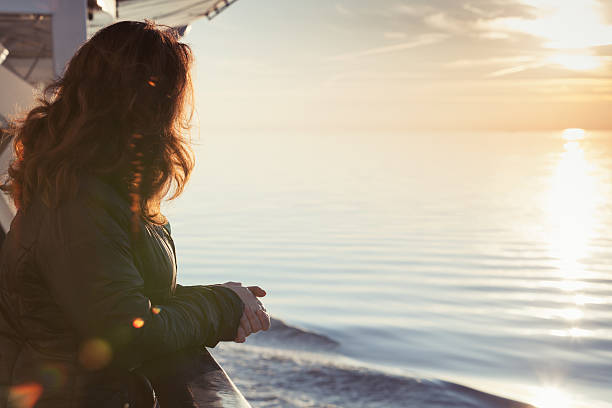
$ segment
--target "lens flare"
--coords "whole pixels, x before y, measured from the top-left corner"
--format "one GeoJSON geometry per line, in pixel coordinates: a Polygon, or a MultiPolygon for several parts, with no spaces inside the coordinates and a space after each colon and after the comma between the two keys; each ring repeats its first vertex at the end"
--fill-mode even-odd
{"type": "Polygon", "coordinates": [[[59,364],[53,363],[46,363],[40,367],[40,371],[41,381],[45,389],[55,389],[63,387],[66,383],[67,376],[65,367],[59,364]]]}
{"type": "Polygon", "coordinates": [[[159,79],[157,76],[152,76],[149,78],[148,85],[152,87],[156,87],[157,83],[159,79]]]}
{"type": "Polygon", "coordinates": [[[142,318],[135,318],[132,323],[133,327],[136,328],[141,328],[143,327],[145,322],[144,321],[142,318]]]}
{"type": "Polygon", "coordinates": [[[8,395],[8,407],[15,408],[32,408],[40,397],[43,389],[41,385],[37,383],[26,383],[10,387],[8,395]]]}
{"type": "Polygon", "coordinates": [[[110,344],[105,340],[97,338],[93,338],[84,342],[79,352],[79,361],[84,368],[92,371],[101,369],[108,365],[112,357],[112,350],[110,344]]]}

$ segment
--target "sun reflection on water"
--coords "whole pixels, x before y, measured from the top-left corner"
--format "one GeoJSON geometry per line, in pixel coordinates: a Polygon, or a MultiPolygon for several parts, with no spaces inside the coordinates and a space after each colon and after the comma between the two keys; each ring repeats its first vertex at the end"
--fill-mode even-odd
{"type": "Polygon", "coordinates": [[[571,281],[580,280],[582,268],[580,261],[589,253],[589,242],[594,232],[596,221],[594,213],[597,205],[598,193],[596,181],[592,175],[593,171],[592,166],[587,159],[580,142],[585,136],[584,129],[569,129],[563,132],[563,138],[567,141],[551,180],[551,188],[549,192],[547,212],[551,226],[549,240],[553,257],[558,260],[561,278],[571,281]]]}
{"type": "Polygon", "coordinates": [[[558,337],[569,337],[573,339],[577,339],[585,337],[588,337],[592,335],[592,331],[583,329],[576,327],[572,327],[572,328],[560,330],[550,330],[549,333],[550,335],[558,337]]]}
{"type": "MultiPolygon", "coordinates": [[[[581,293],[586,287],[584,259],[589,256],[591,242],[594,237],[597,224],[597,216],[596,212],[601,196],[595,173],[594,164],[590,162],[582,144],[588,135],[583,129],[566,129],[562,134],[565,144],[551,176],[547,200],[546,213],[549,225],[547,238],[551,256],[555,261],[555,273],[550,280],[541,282],[541,286],[553,286],[573,296],[569,304],[549,314],[549,318],[562,319],[561,327],[548,331],[550,336],[571,338],[573,342],[592,335],[591,331],[578,327],[585,314],[584,306],[593,299],[581,293]]],[[[543,381],[542,386],[533,393],[532,404],[538,408],[569,408],[573,406],[572,398],[559,387],[547,385],[551,383],[543,381]]]]}
{"type": "Polygon", "coordinates": [[[563,131],[563,135],[562,136],[565,140],[570,141],[582,140],[585,136],[585,131],[584,129],[576,128],[570,128],[563,131]]]}
{"type": "Polygon", "coordinates": [[[570,408],[572,405],[571,397],[559,389],[554,387],[543,387],[537,391],[534,399],[532,403],[535,407],[540,408],[570,408]]]}
{"type": "MultiPolygon", "coordinates": [[[[580,292],[585,286],[583,259],[589,255],[589,245],[596,227],[596,217],[595,212],[598,200],[598,187],[593,174],[593,166],[589,161],[581,144],[587,135],[583,129],[566,129],[562,135],[565,143],[551,178],[546,210],[549,223],[548,239],[552,258],[556,260],[556,273],[552,280],[558,289],[574,294],[574,301],[556,311],[553,316],[566,321],[562,326],[549,331],[549,335],[557,337],[567,337],[573,339],[587,337],[592,333],[579,327],[580,320],[584,317],[583,304],[580,292]]],[[[533,405],[539,408],[570,408],[572,404],[571,398],[557,387],[543,386],[534,393],[533,405]]]]}

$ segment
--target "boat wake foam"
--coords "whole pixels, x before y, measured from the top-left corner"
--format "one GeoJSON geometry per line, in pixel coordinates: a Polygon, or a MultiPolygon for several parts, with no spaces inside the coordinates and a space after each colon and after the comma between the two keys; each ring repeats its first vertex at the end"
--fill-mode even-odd
{"type": "Polygon", "coordinates": [[[315,351],[328,350],[332,350],[338,347],[339,343],[333,339],[325,335],[294,326],[289,325],[279,319],[271,318],[271,326],[269,330],[264,332],[260,332],[249,337],[248,342],[250,344],[287,349],[308,350],[315,351]]]}
{"type": "Polygon", "coordinates": [[[412,407],[443,408],[534,408],[529,405],[503,398],[454,383],[438,380],[423,379],[393,374],[357,365],[358,363],[335,352],[338,342],[322,334],[291,326],[275,318],[270,330],[249,337],[246,344],[223,343],[212,352],[254,408],[296,408],[300,407],[321,408],[341,407],[386,408],[412,407]]]}

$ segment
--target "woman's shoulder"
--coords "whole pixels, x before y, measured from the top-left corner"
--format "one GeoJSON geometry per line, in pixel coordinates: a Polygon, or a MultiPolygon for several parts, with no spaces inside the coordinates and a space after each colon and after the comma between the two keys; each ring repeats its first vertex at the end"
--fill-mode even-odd
{"type": "Polygon", "coordinates": [[[42,195],[35,195],[27,207],[19,209],[12,222],[3,246],[9,246],[13,248],[33,248],[54,247],[58,243],[66,245],[86,240],[118,238],[129,233],[131,224],[131,212],[129,204],[108,182],[94,176],[82,175],[79,180],[78,187],[73,195],[65,197],[57,205],[50,205],[46,203],[42,195]]]}
{"type": "Polygon", "coordinates": [[[57,206],[46,208],[52,219],[51,225],[64,226],[74,224],[88,225],[103,230],[120,227],[125,230],[129,229],[131,218],[131,211],[128,199],[115,187],[107,180],[99,176],[88,174],[81,174],[79,178],[76,191],[71,195],[60,200],[57,206]]]}
{"type": "Polygon", "coordinates": [[[78,200],[86,200],[91,199],[95,200],[101,204],[105,204],[129,206],[127,193],[121,191],[117,183],[109,177],[86,173],[80,176],[77,190],[75,198],[78,200]]]}

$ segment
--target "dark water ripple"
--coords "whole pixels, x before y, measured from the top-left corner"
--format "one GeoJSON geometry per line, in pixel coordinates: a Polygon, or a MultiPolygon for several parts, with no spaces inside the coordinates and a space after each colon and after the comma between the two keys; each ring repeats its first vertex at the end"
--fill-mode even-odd
{"type": "Polygon", "coordinates": [[[254,335],[248,340],[251,345],[243,346],[224,344],[214,350],[214,354],[230,376],[255,408],[295,408],[299,407],[326,408],[335,407],[442,408],[528,408],[532,406],[489,394],[451,382],[406,377],[335,361],[333,353],[322,357],[300,351],[334,351],[340,344],[327,336],[288,325],[275,318],[271,330],[254,335]],[[263,348],[256,344],[267,344],[263,348]]]}

